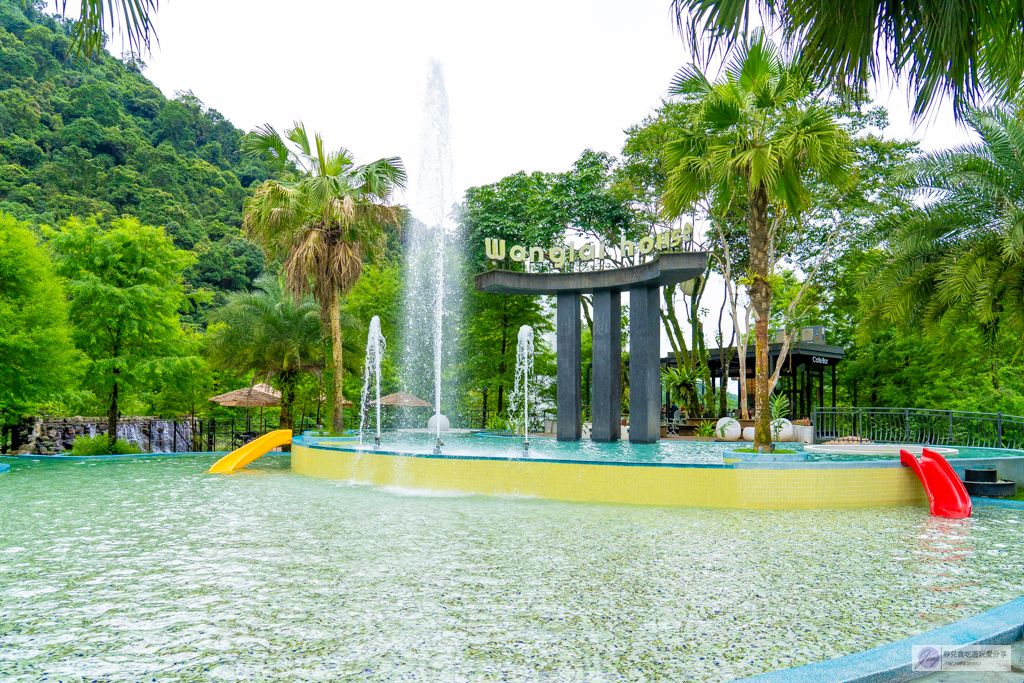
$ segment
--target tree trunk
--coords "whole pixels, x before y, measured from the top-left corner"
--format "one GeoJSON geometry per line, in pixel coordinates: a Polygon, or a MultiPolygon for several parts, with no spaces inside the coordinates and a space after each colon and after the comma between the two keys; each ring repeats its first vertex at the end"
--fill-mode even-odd
{"type": "Polygon", "coordinates": [[[755,449],[762,447],[766,453],[772,451],[771,419],[769,405],[770,382],[768,356],[768,330],[772,293],[769,281],[769,243],[767,205],[767,195],[763,187],[758,186],[750,192],[748,222],[750,253],[750,274],[752,282],[749,289],[752,306],[756,315],[755,328],[755,449]]]}
{"type": "Polygon", "coordinates": [[[330,309],[330,324],[332,339],[332,349],[334,376],[333,407],[332,422],[332,433],[341,434],[344,430],[343,350],[342,332],[340,325],[340,298],[337,289],[333,294],[330,309]]]}
{"type": "MultiPolygon", "coordinates": [[[[280,376],[280,387],[281,395],[280,406],[279,429],[294,429],[293,410],[293,406],[295,395],[295,377],[280,376]]],[[[285,445],[281,447],[283,452],[290,452],[290,445],[285,445]]]]}
{"type": "Polygon", "coordinates": [[[108,427],[108,443],[112,453],[117,437],[116,432],[118,417],[118,391],[119,389],[117,379],[118,370],[113,371],[114,377],[110,403],[108,407],[107,419],[108,427]]]}

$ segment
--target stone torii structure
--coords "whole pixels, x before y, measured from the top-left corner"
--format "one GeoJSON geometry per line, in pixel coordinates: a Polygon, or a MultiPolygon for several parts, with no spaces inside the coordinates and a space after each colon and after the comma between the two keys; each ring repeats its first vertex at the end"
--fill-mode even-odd
{"type": "Polygon", "coordinates": [[[592,441],[617,442],[621,433],[621,293],[628,290],[630,301],[630,441],[634,443],[656,443],[660,438],[661,381],[660,376],[660,287],[694,279],[703,274],[708,259],[705,252],[664,253],[640,265],[614,269],[564,273],[554,272],[534,273],[492,270],[476,275],[476,289],[483,292],[528,295],[551,295],[557,297],[557,438],[561,441],[579,441],[582,432],[581,294],[593,294],[593,362],[592,441]]]}

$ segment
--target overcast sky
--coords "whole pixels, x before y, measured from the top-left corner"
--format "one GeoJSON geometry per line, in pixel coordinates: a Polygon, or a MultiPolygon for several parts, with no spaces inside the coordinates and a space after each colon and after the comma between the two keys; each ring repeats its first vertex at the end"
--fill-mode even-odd
{"type": "MultiPolygon", "coordinates": [[[[329,146],[347,146],[361,163],[392,154],[402,156],[410,172],[416,170],[423,98],[429,59],[438,59],[444,67],[452,121],[454,184],[459,191],[523,170],[564,171],[586,148],[619,153],[627,126],[639,122],[659,105],[674,72],[691,60],[673,29],[668,0],[520,0],[514,4],[473,0],[383,0],[368,2],[312,0],[229,2],[225,0],[170,0],[161,4],[156,24],[160,43],[148,59],[147,76],[170,98],[179,90],[189,90],[244,130],[269,122],[281,129],[298,117],[324,134],[329,146]]],[[[919,140],[926,149],[947,147],[968,140],[967,132],[955,124],[948,103],[917,128],[910,127],[906,92],[883,84],[876,100],[890,109],[889,136],[919,140]]],[[[706,298],[716,317],[721,294],[706,298]]],[[[113,38],[111,52],[119,52],[119,38],[113,38]]]]}
{"type": "MultiPolygon", "coordinates": [[[[148,59],[147,75],[167,96],[188,89],[245,131],[268,121],[281,128],[297,117],[324,133],[329,146],[345,145],[363,162],[387,155],[402,155],[411,171],[415,168],[428,59],[443,62],[451,105],[455,186],[461,188],[488,183],[520,170],[562,171],[588,147],[617,154],[624,140],[623,129],[640,121],[658,105],[674,72],[690,60],[672,26],[668,0],[521,0],[511,3],[447,0],[383,0],[373,3],[317,0],[228,2],[224,0],[169,0],[161,5],[156,24],[160,43],[148,59]]],[[[946,107],[916,132],[908,126],[906,95],[897,90],[883,98],[892,111],[891,135],[921,139],[927,147],[942,146],[964,138],[946,107]]],[[[120,41],[115,37],[110,46],[117,53],[120,41]]]]}

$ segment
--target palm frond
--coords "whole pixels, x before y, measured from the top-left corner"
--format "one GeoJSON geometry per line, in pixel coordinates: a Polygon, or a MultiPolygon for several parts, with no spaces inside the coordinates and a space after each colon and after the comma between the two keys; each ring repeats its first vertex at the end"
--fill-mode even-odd
{"type": "Polygon", "coordinates": [[[284,141],[274,127],[268,123],[255,129],[243,138],[242,145],[242,151],[251,158],[264,159],[280,171],[285,170],[289,161],[296,161],[284,141]]]}

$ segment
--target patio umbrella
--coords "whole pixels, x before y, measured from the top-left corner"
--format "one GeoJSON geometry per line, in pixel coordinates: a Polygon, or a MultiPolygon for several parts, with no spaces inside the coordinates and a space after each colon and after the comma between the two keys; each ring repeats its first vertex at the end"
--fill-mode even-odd
{"type": "Polygon", "coordinates": [[[240,389],[212,397],[208,400],[229,407],[276,407],[280,405],[281,393],[265,383],[259,383],[250,388],[240,389]]]}
{"type": "MultiPolygon", "coordinates": [[[[397,392],[380,398],[381,405],[388,406],[413,407],[432,407],[432,404],[411,394],[404,392],[397,392]]],[[[370,402],[371,405],[376,405],[376,400],[370,402]]]]}

